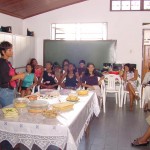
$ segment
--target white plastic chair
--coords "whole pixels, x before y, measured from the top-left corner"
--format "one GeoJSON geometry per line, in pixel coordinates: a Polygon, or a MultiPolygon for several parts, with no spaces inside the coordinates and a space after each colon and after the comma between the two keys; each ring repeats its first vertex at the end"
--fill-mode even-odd
{"type": "Polygon", "coordinates": [[[101,82],[101,96],[102,94],[101,98],[103,102],[103,111],[105,114],[106,110],[106,94],[105,83],[103,79],[101,82]]]}
{"type": "Polygon", "coordinates": [[[141,86],[141,89],[142,93],[141,104],[141,108],[144,108],[145,100],[147,97],[146,95],[148,94],[149,99],[150,97],[149,96],[150,94],[145,92],[150,92],[150,86],[146,86],[147,87],[143,87],[143,90],[141,86]]]}
{"type": "Polygon", "coordinates": [[[107,97],[107,93],[115,93],[116,103],[117,105],[118,103],[120,108],[121,93],[122,85],[122,81],[119,75],[109,74],[107,75],[105,75],[105,79],[106,91],[106,95],[107,97]]]}
{"type": "MultiPolygon", "coordinates": [[[[140,99],[139,101],[140,105],[140,109],[142,107],[141,100],[141,80],[139,77],[137,80],[137,91],[135,91],[136,95],[139,95],[140,99]]],[[[123,101],[125,105],[126,104],[127,96],[128,93],[129,95],[129,92],[123,88],[122,89],[122,93],[121,102],[121,106],[120,107],[124,106],[123,105],[123,101]]],[[[124,80],[123,83],[124,84],[125,84],[124,80]]],[[[136,100],[136,104],[137,106],[137,102],[136,100]]]]}

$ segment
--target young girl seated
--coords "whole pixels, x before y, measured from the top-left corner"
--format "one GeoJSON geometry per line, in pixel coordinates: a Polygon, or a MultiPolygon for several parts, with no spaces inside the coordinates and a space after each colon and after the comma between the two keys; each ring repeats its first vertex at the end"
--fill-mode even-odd
{"type": "Polygon", "coordinates": [[[76,69],[75,67],[71,62],[68,67],[68,71],[67,72],[63,74],[63,76],[61,80],[62,82],[61,87],[64,88],[76,89],[77,88],[80,86],[80,79],[78,73],[77,74],[76,69]]]}
{"type": "Polygon", "coordinates": [[[43,69],[44,71],[43,66],[39,65],[38,64],[37,60],[34,58],[32,58],[30,62],[30,63],[33,68],[35,74],[38,80],[37,84],[39,85],[41,82],[43,75],[43,69]]]}
{"type": "Polygon", "coordinates": [[[101,96],[100,89],[99,85],[101,84],[101,80],[104,78],[101,76],[99,76],[95,69],[95,65],[92,63],[88,63],[87,66],[87,68],[84,75],[82,79],[82,86],[86,88],[86,89],[95,90],[95,91],[97,94],[97,96],[101,96]]]}
{"type": "Polygon", "coordinates": [[[30,95],[32,91],[32,89],[37,83],[37,79],[33,72],[33,69],[31,65],[29,64],[27,64],[26,67],[26,74],[25,72],[26,75],[24,79],[20,81],[19,92],[21,93],[21,97],[23,97],[27,95],[30,95]]]}
{"type": "Polygon", "coordinates": [[[46,67],[45,65],[46,69],[43,74],[43,81],[40,85],[42,89],[57,89],[58,85],[58,84],[55,79],[55,75],[52,69],[52,65],[53,66],[51,62],[46,62],[46,67]]]}

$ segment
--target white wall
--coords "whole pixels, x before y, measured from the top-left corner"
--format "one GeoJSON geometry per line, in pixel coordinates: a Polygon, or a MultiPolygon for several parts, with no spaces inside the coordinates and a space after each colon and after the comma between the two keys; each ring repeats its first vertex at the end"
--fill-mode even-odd
{"type": "Polygon", "coordinates": [[[17,34],[22,35],[23,31],[22,29],[23,27],[23,20],[18,18],[7,15],[0,13],[0,26],[12,26],[12,32],[13,34],[17,34]]]}
{"type": "Polygon", "coordinates": [[[142,29],[144,28],[142,25],[143,22],[149,22],[150,14],[149,12],[111,12],[109,11],[110,7],[110,0],[91,0],[62,8],[49,12],[33,17],[24,20],[23,23],[23,33],[26,34],[26,30],[28,27],[31,31],[33,30],[37,39],[36,48],[37,53],[36,56],[40,64],[44,63],[43,62],[43,39],[49,39],[50,37],[50,27],[51,23],[68,23],[89,22],[108,22],[108,39],[116,39],[117,41],[117,47],[116,56],[117,62],[124,63],[128,62],[137,64],[140,71],[141,72],[142,50],[142,29]]]}

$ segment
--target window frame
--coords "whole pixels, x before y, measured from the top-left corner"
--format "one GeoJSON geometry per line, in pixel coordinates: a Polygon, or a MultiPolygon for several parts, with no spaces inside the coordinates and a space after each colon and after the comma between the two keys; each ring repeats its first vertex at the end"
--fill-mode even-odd
{"type": "MultiPolygon", "coordinates": [[[[122,11],[125,12],[125,11],[150,11],[150,9],[144,9],[144,1],[146,1],[146,0],[140,0],[140,10],[132,10],[130,5],[130,10],[121,10],[121,9],[120,10],[112,10],[112,1],[115,1],[115,0],[110,0],[110,11],[114,12],[113,11],[116,12],[116,11],[122,11]]],[[[124,1],[124,0],[120,0],[120,1],[124,1]]],[[[131,2],[132,0],[129,0],[131,2]]],[[[118,0],[119,1],[119,0],[118,0]]],[[[134,1],[134,0],[133,0],[134,1]]],[[[121,6],[122,6],[122,5],[121,6]]]]}

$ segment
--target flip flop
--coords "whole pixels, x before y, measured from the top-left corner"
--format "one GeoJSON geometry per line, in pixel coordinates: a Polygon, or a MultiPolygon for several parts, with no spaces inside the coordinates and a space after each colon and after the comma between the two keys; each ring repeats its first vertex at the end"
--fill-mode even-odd
{"type": "Polygon", "coordinates": [[[144,143],[139,143],[138,139],[136,140],[134,140],[133,143],[130,144],[133,146],[147,146],[149,143],[149,141],[148,141],[144,143]]]}

